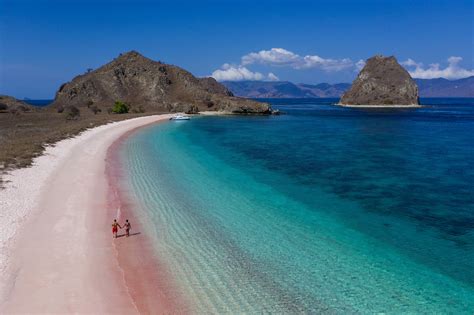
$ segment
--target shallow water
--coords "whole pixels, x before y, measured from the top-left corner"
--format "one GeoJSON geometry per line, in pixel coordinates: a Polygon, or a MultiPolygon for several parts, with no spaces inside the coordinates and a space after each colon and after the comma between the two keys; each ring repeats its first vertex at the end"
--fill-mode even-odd
{"type": "Polygon", "coordinates": [[[270,100],[273,106],[285,111],[287,115],[268,117],[199,117],[186,122],[172,122],[143,129],[127,140],[122,151],[132,196],[138,203],[140,217],[155,242],[157,254],[166,262],[179,290],[188,298],[194,312],[242,312],[369,313],[441,313],[472,314],[474,309],[474,162],[472,144],[474,129],[474,99],[427,99],[422,102],[429,105],[420,109],[374,110],[343,108],[330,105],[333,99],[288,100],[270,100]]]}

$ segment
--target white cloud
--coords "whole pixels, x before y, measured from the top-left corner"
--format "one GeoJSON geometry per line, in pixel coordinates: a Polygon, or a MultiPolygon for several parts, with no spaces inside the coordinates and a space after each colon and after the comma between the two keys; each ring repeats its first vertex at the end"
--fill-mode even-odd
{"type": "Polygon", "coordinates": [[[271,72],[270,72],[267,77],[268,77],[268,80],[271,81],[279,81],[279,79],[276,75],[271,72]]]}
{"type": "MultiPolygon", "coordinates": [[[[220,81],[228,80],[230,81],[253,80],[264,81],[276,81],[280,79],[272,72],[265,75],[259,72],[253,72],[247,67],[258,64],[273,67],[284,67],[296,70],[309,69],[316,69],[328,72],[336,72],[346,70],[358,72],[364,67],[366,62],[361,59],[355,62],[348,58],[339,59],[323,58],[317,55],[311,55],[301,56],[291,51],[281,48],[272,48],[269,50],[263,50],[256,52],[252,52],[241,57],[241,65],[235,65],[224,64],[220,69],[214,71],[211,76],[220,81]]],[[[465,69],[458,65],[463,59],[460,57],[451,56],[448,60],[448,66],[442,69],[438,63],[430,64],[427,68],[421,62],[417,62],[410,58],[400,63],[406,67],[412,77],[429,79],[436,78],[456,79],[468,77],[474,75],[474,69],[465,69]]]]}
{"type": "Polygon", "coordinates": [[[301,68],[319,68],[325,71],[331,72],[335,71],[339,71],[350,68],[354,66],[353,61],[347,58],[341,59],[325,59],[320,57],[316,55],[310,56],[312,55],[308,55],[303,58],[304,63],[301,68]]]}
{"type": "Polygon", "coordinates": [[[458,65],[462,61],[461,57],[452,56],[447,59],[448,65],[446,68],[442,69],[438,63],[431,64],[427,67],[424,67],[423,63],[416,62],[412,59],[408,59],[400,64],[404,65],[407,68],[410,74],[413,78],[430,79],[434,78],[457,79],[465,78],[470,76],[474,76],[474,69],[469,70],[463,68],[458,65]]]}
{"type": "Polygon", "coordinates": [[[219,69],[214,71],[210,76],[214,78],[218,81],[241,81],[245,80],[258,81],[268,80],[269,81],[279,81],[278,77],[272,73],[270,73],[266,76],[259,72],[253,72],[247,68],[241,65],[237,66],[231,65],[226,63],[219,69]]]}
{"type": "Polygon", "coordinates": [[[413,60],[414,59],[409,58],[405,61],[401,62],[401,65],[403,65],[407,67],[415,66],[418,67],[422,65],[421,63],[418,63],[413,60]]]}
{"type": "Polygon", "coordinates": [[[242,65],[261,64],[272,66],[283,66],[290,67],[294,69],[321,69],[328,72],[339,71],[353,67],[354,63],[349,58],[339,59],[326,59],[316,55],[311,55],[301,56],[295,53],[282,48],[272,48],[269,50],[262,50],[258,52],[253,52],[246,55],[241,58],[242,62],[242,65]]]}
{"type": "Polygon", "coordinates": [[[257,63],[261,64],[276,65],[291,65],[295,63],[298,63],[301,58],[300,56],[282,48],[273,48],[269,50],[262,50],[257,53],[253,52],[246,55],[241,58],[243,65],[257,64],[257,63]]]}
{"type": "Polygon", "coordinates": [[[362,70],[362,69],[365,65],[366,64],[365,60],[360,59],[355,65],[355,69],[353,70],[358,71],[362,70]]]}

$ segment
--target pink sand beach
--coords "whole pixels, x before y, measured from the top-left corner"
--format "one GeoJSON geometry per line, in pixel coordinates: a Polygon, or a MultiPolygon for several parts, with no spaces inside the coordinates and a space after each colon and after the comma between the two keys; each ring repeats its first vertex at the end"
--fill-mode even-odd
{"type": "Polygon", "coordinates": [[[36,159],[32,168],[13,170],[6,178],[9,182],[4,190],[0,191],[0,230],[0,313],[156,313],[185,312],[185,303],[175,292],[165,268],[150,250],[150,242],[141,230],[128,202],[121,197],[118,183],[120,163],[114,156],[124,138],[138,128],[169,119],[170,115],[156,115],[112,123],[89,130],[74,138],[62,141],[47,149],[44,155],[36,159]],[[132,221],[132,237],[124,237],[124,230],[119,230],[119,239],[112,238],[111,224],[115,217],[122,225],[126,218],[132,221]]]}

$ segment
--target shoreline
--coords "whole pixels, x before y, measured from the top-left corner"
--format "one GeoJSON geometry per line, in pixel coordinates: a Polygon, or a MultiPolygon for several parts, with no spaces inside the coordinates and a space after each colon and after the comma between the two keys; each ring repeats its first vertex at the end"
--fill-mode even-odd
{"type": "Polygon", "coordinates": [[[138,205],[134,202],[124,181],[125,176],[123,162],[120,157],[121,150],[126,141],[134,134],[144,129],[165,122],[159,121],[137,127],[123,134],[108,147],[106,155],[105,171],[108,184],[108,211],[111,218],[117,216],[119,223],[128,218],[132,225],[129,238],[125,237],[123,232],[119,229],[118,238],[114,241],[115,254],[130,296],[139,313],[151,314],[155,312],[166,313],[187,313],[187,307],[183,297],[177,294],[167,267],[163,264],[153,251],[151,239],[147,235],[138,218],[140,214],[136,212],[138,205]],[[153,292],[152,296],[149,292],[153,292]]]}
{"type": "Polygon", "coordinates": [[[390,105],[382,105],[384,104],[378,105],[357,105],[345,104],[337,103],[336,106],[346,107],[355,108],[420,108],[424,106],[419,104],[403,105],[396,104],[390,105]]]}
{"type": "MultiPolygon", "coordinates": [[[[123,271],[124,266],[121,251],[131,249],[118,243],[123,239],[112,239],[110,228],[113,212],[110,202],[110,185],[106,177],[107,155],[111,146],[130,131],[168,119],[170,114],[135,118],[100,126],[86,131],[73,138],[60,141],[53,146],[48,147],[43,155],[35,159],[32,168],[12,170],[6,177],[9,181],[0,193],[2,213],[0,224],[2,231],[0,258],[0,312],[11,313],[37,312],[44,313],[98,313],[137,313],[146,306],[140,305],[138,291],[132,292],[134,286],[128,287],[126,275],[134,272],[123,271]]],[[[172,301],[163,299],[163,294],[153,306],[165,312],[172,301]]],[[[140,254],[139,263],[146,264],[150,268],[155,267],[153,259],[140,254]]],[[[166,274],[159,273],[160,278],[166,274]]]]}

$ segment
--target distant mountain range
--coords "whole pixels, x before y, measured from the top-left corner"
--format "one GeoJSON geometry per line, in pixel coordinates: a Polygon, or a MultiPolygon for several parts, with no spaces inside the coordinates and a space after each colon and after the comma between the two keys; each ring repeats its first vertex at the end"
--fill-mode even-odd
{"type": "MultiPolygon", "coordinates": [[[[350,88],[351,84],[347,83],[343,83],[333,84],[323,83],[315,85],[307,84],[296,84],[291,82],[285,81],[265,82],[267,81],[221,81],[234,95],[249,98],[336,98],[341,97],[344,92],[350,88]]],[[[437,79],[415,79],[418,85],[420,97],[474,97],[474,76],[457,80],[449,80],[441,78],[437,79]]]]}
{"type": "Polygon", "coordinates": [[[435,79],[416,79],[419,89],[419,93],[421,97],[474,97],[474,76],[466,78],[457,80],[449,80],[441,78],[435,79]]]}

